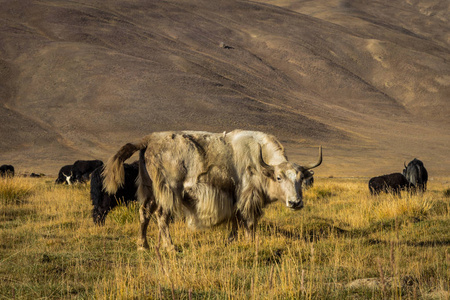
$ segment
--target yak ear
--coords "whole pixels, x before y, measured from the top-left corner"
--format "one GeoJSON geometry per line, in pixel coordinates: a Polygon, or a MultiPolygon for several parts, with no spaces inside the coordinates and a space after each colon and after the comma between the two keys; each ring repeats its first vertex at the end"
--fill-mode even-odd
{"type": "Polygon", "coordinates": [[[262,171],[263,175],[275,181],[275,173],[273,168],[262,168],[262,171]]]}
{"type": "MultiPolygon", "coordinates": [[[[269,178],[273,180],[275,180],[274,175],[274,169],[261,168],[261,171],[264,176],[269,178]]],[[[252,176],[258,173],[255,165],[249,165],[248,167],[247,165],[246,171],[249,176],[252,176]]]]}
{"type": "Polygon", "coordinates": [[[313,177],[314,173],[314,171],[310,170],[305,170],[303,173],[305,179],[307,179],[313,177]]]}

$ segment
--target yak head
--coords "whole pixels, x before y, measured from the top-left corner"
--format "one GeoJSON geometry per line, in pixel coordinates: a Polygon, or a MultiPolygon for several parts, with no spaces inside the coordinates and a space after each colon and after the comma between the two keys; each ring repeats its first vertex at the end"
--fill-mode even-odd
{"type": "Polygon", "coordinates": [[[68,185],[72,185],[72,181],[73,177],[72,179],[73,175],[71,171],[70,175],[65,175],[67,174],[63,173],[62,174],[65,178],[68,185]]]}
{"type": "Polygon", "coordinates": [[[322,149],[320,146],[319,151],[319,160],[314,164],[306,166],[301,166],[297,164],[286,161],[274,166],[265,163],[262,157],[262,153],[260,153],[260,162],[264,175],[269,178],[267,189],[267,194],[270,201],[283,200],[289,209],[297,210],[303,208],[302,183],[312,177],[314,173],[309,170],[318,166],[322,163],[322,149]]]}

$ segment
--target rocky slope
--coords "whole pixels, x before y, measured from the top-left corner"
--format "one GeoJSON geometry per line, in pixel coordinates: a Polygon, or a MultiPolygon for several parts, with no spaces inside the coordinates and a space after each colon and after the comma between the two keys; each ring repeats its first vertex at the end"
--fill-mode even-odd
{"type": "Polygon", "coordinates": [[[244,1],[176,1],[118,1],[25,1],[2,1],[0,12],[0,116],[3,121],[0,130],[0,164],[13,164],[19,172],[40,172],[56,175],[59,167],[78,159],[106,159],[122,145],[153,131],[190,129],[221,132],[239,128],[265,131],[276,135],[285,145],[290,158],[300,163],[315,160],[317,145],[323,145],[325,162],[315,173],[322,176],[365,176],[401,171],[404,162],[416,157],[423,160],[432,175],[450,175],[450,121],[450,33],[449,2],[445,0],[313,1],[276,0],[244,1]]]}

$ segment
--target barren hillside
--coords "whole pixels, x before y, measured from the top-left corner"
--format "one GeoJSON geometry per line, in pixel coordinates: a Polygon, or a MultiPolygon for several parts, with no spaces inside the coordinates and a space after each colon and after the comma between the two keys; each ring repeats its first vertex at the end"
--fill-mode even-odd
{"type": "Polygon", "coordinates": [[[0,115],[2,122],[0,130],[0,164],[13,164],[18,172],[40,172],[55,175],[60,167],[77,159],[106,159],[124,144],[153,131],[187,129],[221,132],[239,128],[265,131],[276,135],[285,144],[289,158],[300,163],[315,160],[318,145],[324,146],[324,163],[315,173],[320,176],[365,176],[401,171],[404,162],[416,157],[423,160],[431,176],[450,175],[450,37],[449,1],[445,0],[402,0],[308,1],[280,0],[242,1],[190,0],[146,1],[142,0],[80,1],[12,1],[0,1],[0,115]]]}

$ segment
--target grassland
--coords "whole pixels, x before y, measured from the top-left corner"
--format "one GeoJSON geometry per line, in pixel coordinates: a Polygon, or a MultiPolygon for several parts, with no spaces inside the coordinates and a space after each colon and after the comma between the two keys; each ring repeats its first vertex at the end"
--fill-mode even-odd
{"type": "Polygon", "coordinates": [[[288,211],[280,202],[269,206],[260,222],[256,240],[252,242],[240,237],[239,241],[226,245],[228,231],[225,225],[207,231],[193,232],[188,230],[180,220],[171,225],[172,238],[181,251],[171,255],[158,247],[156,222],[152,220],[149,230],[150,251],[136,251],[136,241],[139,224],[136,205],[115,208],[108,217],[104,227],[94,226],[90,214],[89,186],[55,186],[51,178],[17,178],[0,180],[0,299],[59,299],[63,298],[90,299],[346,299],[448,299],[450,295],[450,201],[448,184],[443,178],[429,182],[429,190],[423,195],[402,195],[401,199],[387,195],[370,197],[365,179],[316,178],[315,187],[305,193],[306,208],[299,212],[288,211]]]}

